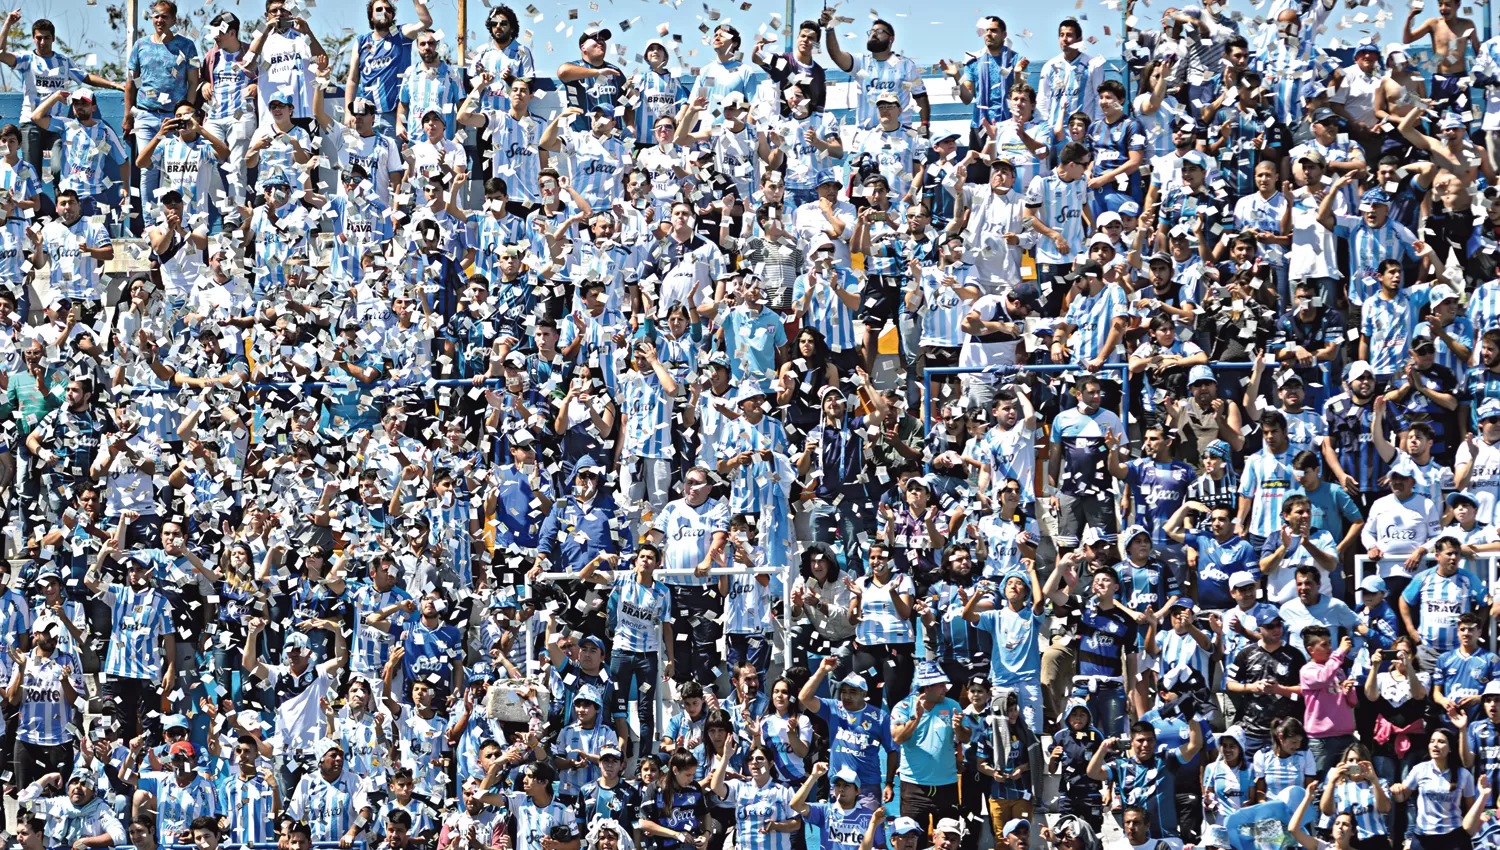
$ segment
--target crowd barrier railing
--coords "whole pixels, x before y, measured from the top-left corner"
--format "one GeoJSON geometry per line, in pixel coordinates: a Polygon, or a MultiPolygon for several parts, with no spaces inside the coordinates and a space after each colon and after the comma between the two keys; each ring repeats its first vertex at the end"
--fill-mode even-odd
{"type": "MultiPolygon", "coordinates": [[[[1485,556],[1474,559],[1464,558],[1460,560],[1460,569],[1470,569],[1471,565],[1476,565],[1480,568],[1475,573],[1476,577],[1486,582],[1485,606],[1490,605],[1490,594],[1494,593],[1500,576],[1500,556],[1485,556]]],[[[1371,565],[1380,563],[1371,559],[1366,555],[1358,555],[1353,560],[1353,584],[1355,594],[1366,575],[1378,574],[1378,567],[1372,569],[1371,565]]],[[[1493,651],[1497,646],[1497,636],[1500,636],[1500,626],[1493,617],[1487,617],[1489,646],[1493,651]]],[[[1391,555],[1380,559],[1381,562],[1403,563],[1407,556],[1403,555],[1391,555]]],[[[1388,595],[1386,601],[1399,618],[1399,601],[1388,595]]],[[[1422,569],[1435,565],[1435,560],[1430,556],[1423,560],[1422,569]]]]}

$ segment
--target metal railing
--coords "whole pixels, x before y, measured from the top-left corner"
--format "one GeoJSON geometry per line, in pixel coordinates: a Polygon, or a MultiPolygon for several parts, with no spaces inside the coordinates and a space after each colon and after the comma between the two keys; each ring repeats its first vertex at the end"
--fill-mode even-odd
{"type": "MultiPolygon", "coordinates": [[[[781,623],[784,667],[790,665],[793,649],[792,632],[790,621],[792,607],[791,591],[796,570],[789,564],[786,568],[768,567],[716,567],[708,570],[708,577],[769,575],[781,577],[783,612],[781,623]]],[[[665,727],[664,708],[665,676],[662,682],[653,683],[655,718],[659,733],[665,727]]],[[[579,573],[552,571],[539,574],[534,581],[579,581],[579,573]]],[[[653,572],[654,579],[698,576],[697,571],[690,569],[658,569],[653,572]]],[[[525,638],[526,657],[528,668],[535,659],[534,631],[527,628],[525,638]]],[[[658,647],[658,670],[664,669],[664,650],[658,647]]],[[[631,569],[623,560],[617,570],[631,569]]],[[[643,747],[654,747],[656,742],[643,742],[643,747]]],[[[534,580],[528,579],[526,585],[529,589],[534,580]]]]}
{"type": "MultiPolygon", "coordinates": [[[[1486,583],[1486,587],[1492,594],[1495,588],[1500,587],[1500,556],[1489,555],[1473,559],[1461,557],[1459,570],[1466,570],[1469,564],[1484,565],[1479,572],[1469,571],[1486,583]]],[[[1407,555],[1392,555],[1383,557],[1377,562],[1365,555],[1358,555],[1353,558],[1353,593],[1358,593],[1360,585],[1365,577],[1372,574],[1378,575],[1378,569],[1372,573],[1369,565],[1384,562],[1404,563],[1407,555]]],[[[1497,646],[1497,637],[1500,637],[1500,626],[1494,617],[1488,617],[1488,635],[1489,645],[1492,650],[1497,646]]],[[[1435,565],[1435,559],[1430,555],[1423,559],[1422,569],[1435,565]]],[[[1400,618],[1399,602],[1388,597],[1387,601],[1400,618]]],[[[1490,597],[1486,593],[1486,605],[1490,597]]]]}

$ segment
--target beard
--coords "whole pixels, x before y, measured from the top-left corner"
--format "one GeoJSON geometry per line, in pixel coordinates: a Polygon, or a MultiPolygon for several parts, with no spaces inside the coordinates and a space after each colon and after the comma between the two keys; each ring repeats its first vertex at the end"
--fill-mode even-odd
{"type": "Polygon", "coordinates": [[[873,53],[884,52],[890,48],[891,42],[892,41],[871,35],[867,40],[866,46],[868,51],[873,53]]]}

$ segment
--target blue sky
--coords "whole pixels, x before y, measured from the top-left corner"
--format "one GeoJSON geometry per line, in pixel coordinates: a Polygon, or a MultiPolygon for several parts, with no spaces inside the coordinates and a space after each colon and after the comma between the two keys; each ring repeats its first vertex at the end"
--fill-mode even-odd
{"type": "MultiPolygon", "coordinates": [[[[1121,14],[1117,0],[1083,0],[1031,3],[1000,3],[986,6],[940,1],[866,4],[852,1],[837,6],[839,16],[854,20],[836,25],[845,49],[862,49],[865,31],[873,14],[891,20],[897,28],[897,48],[924,65],[980,48],[974,24],[984,14],[999,13],[1008,23],[1013,46],[1037,64],[1056,53],[1055,30],[1057,21],[1069,14],[1085,19],[1086,36],[1095,42],[1090,52],[1114,56],[1120,53],[1121,14]]],[[[726,21],[736,24],[748,43],[772,18],[784,16],[785,2],[730,0],[651,2],[647,0],[591,0],[557,2],[511,0],[525,30],[530,30],[538,67],[545,72],[575,55],[577,36],[584,26],[597,22],[609,26],[626,49],[625,61],[630,64],[661,25],[682,38],[681,64],[701,65],[712,57],[698,26],[726,21]],[[630,22],[629,31],[622,31],[621,22],[630,22]]],[[[104,10],[107,0],[35,0],[24,5],[28,20],[34,15],[49,15],[58,26],[60,37],[78,54],[96,53],[101,61],[109,61],[111,36],[104,10]]],[[[1346,45],[1373,34],[1382,42],[1396,40],[1408,6],[1390,6],[1384,26],[1377,29],[1373,21],[1385,3],[1348,8],[1348,0],[1340,0],[1322,40],[1336,38],[1346,45]]],[[[309,16],[319,34],[365,28],[362,0],[315,0],[309,16]]],[[[452,41],[456,32],[457,0],[431,0],[436,26],[452,41]]],[[[203,6],[234,11],[245,19],[257,18],[261,7],[259,0],[214,0],[203,6]]],[[[469,0],[469,30],[477,36],[488,9],[484,0],[469,0]]],[[[1148,6],[1138,1],[1136,13],[1146,21],[1157,21],[1169,0],[1155,0],[1148,6]]],[[[821,1],[798,5],[795,19],[814,17],[824,8],[821,1]]],[[[1259,14],[1249,0],[1231,0],[1231,8],[1248,17],[1259,14]]],[[[401,21],[413,20],[411,0],[398,0],[401,21]]],[[[1486,6],[1464,6],[1465,13],[1482,21],[1486,6]]],[[[184,10],[199,6],[195,0],[178,0],[184,10]]]]}

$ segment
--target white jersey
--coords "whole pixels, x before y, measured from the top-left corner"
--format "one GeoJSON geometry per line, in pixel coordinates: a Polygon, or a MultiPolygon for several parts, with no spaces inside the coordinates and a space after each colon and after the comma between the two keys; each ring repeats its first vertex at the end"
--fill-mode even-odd
{"type": "Polygon", "coordinates": [[[1478,452],[1471,451],[1468,442],[1460,444],[1456,453],[1455,469],[1473,463],[1464,492],[1474,497],[1478,505],[1477,522],[1491,525],[1495,524],[1497,496],[1500,496],[1500,443],[1491,444],[1479,438],[1474,444],[1478,452]]]}

